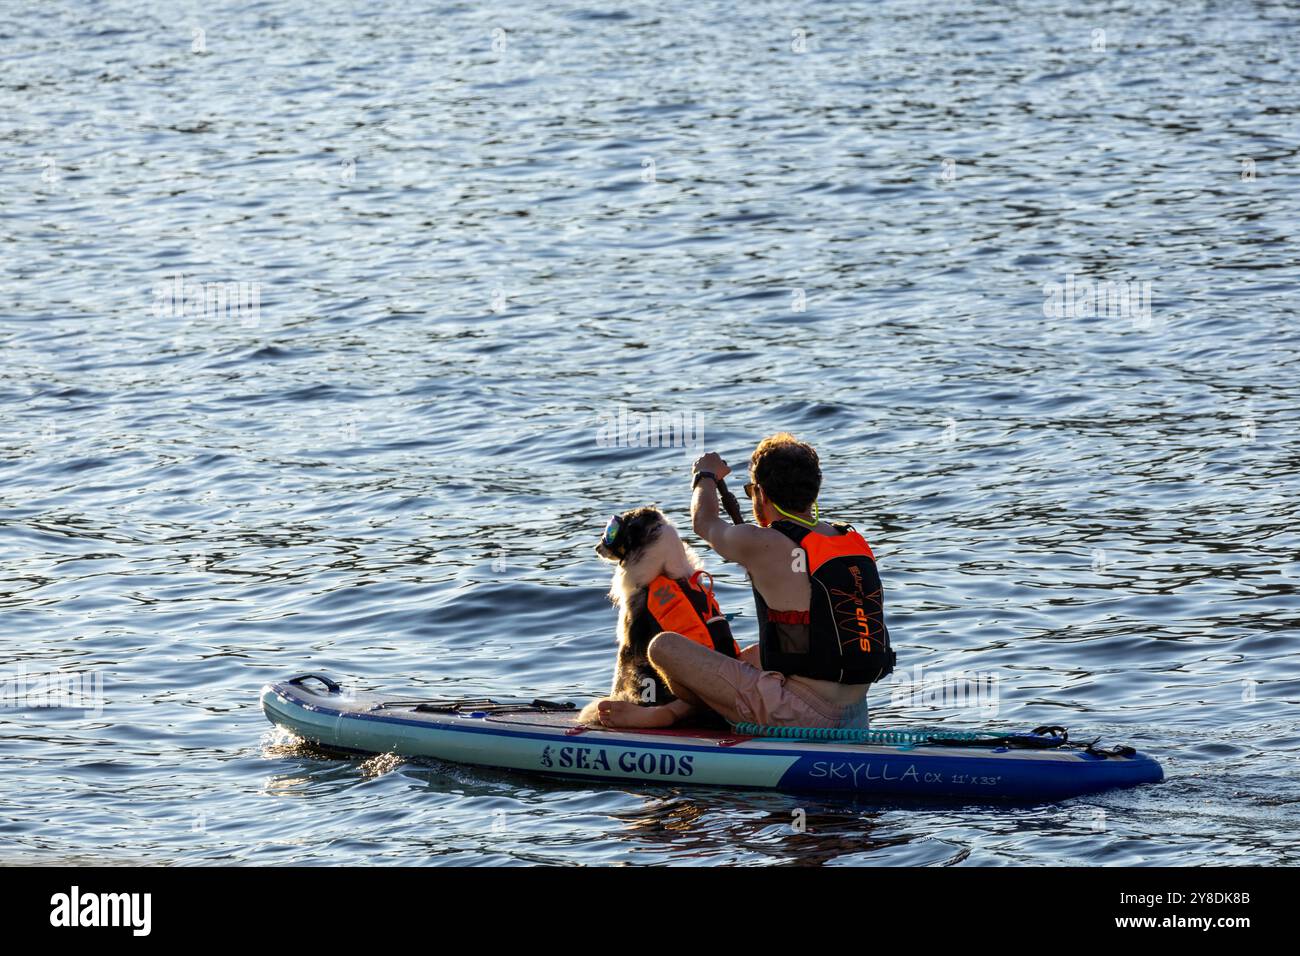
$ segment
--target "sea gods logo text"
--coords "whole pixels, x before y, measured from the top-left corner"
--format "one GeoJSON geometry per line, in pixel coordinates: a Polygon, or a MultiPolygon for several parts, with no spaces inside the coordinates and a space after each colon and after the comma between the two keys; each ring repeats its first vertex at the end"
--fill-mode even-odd
{"type": "Polygon", "coordinates": [[[78,886],[73,885],[69,893],[59,893],[51,897],[50,925],[57,927],[131,927],[135,936],[148,936],[151,931],[151,893],[81,893],[78,886]]]}
{"type": "Polygon", "coordinates": [[[668,753],[621,751],[612,759],[604,748],[576,746],[553,747],[549,745],[543,749],[540,760],[541,766],[551,768],[612,772],[616,770],[626,773],[656,774],[662,776],[690,777],[693,773],[693,756],[668,753]]]}

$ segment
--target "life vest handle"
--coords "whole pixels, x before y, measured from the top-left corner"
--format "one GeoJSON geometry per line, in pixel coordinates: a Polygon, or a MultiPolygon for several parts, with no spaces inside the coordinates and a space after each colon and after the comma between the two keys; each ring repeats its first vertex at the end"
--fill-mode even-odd
{"type": "Polygon", "coordinates": [[[711,574],[702,568],[694,572],[689,579],[690,583],[700,588],[705,591],[710,599],[716,601],[714,594],[714,580],[711,574]],[[699,584],[699,579],[702,576],[709,578],[708,587],[699,584]]]}

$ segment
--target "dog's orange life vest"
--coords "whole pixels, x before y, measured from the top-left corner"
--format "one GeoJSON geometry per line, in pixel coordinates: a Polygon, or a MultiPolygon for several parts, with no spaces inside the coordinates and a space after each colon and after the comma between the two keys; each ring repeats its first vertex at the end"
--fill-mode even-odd
{"type": "Polygon", "coordinates": [[[697,571],[688,578],[676,579],[661,575],[652,581],[647,591],[647,609],[655,621],[659,630],[678,633],[701,645],[733,658],[738,658],[740,650],[731,633],[729,625],[722,613],[713,593],[711,576],[702,570],[697,571]],[[700,583],[701,576],[710,577],[707,589],[700,583]]]}

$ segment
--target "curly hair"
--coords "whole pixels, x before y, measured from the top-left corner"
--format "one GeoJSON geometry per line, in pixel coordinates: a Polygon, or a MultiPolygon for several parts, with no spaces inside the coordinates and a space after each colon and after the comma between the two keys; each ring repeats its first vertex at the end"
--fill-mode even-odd
{"type": "Polygon", "coordinates": [[[797,440],[791,433],[781,432],[766,438],[760,442],[750,459],[750,473],[753,481],[759,485],[770,500],[784,510],[795,512],[807,511],[817,499],[820,491],[822,476],[818,455],[811,445],[797,440]]]}

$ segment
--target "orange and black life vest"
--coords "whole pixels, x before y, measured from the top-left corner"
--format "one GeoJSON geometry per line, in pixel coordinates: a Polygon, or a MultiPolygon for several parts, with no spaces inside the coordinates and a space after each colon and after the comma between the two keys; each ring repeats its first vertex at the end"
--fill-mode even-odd
{"type": "Polygon", "coordinates": [[[825,535],[784,519],[770,525],[788,537],[804,551],[811,590],[810,611],[772,611],[755,588],[754,592],[760,629],[760,654],[763,669],[848,684],[869,684],[893,671],[896,659],[884,620],[882,587],[870,545],[848,524],[833,524],[839,535],[825,535]]]}
{"type": "Polygon", "coordinates": [[[678,633],[704,646],[733,658],[739,658],[739,648],[734,639],[727,621],[714,597],[711,576],[700,569],[688,578],[676,579],[661,575],[650,583],[647,594],[647,608],[659,630],[678,633]],[[707,588],[700,583],[701,576],[710,578],[707,588]]]}

